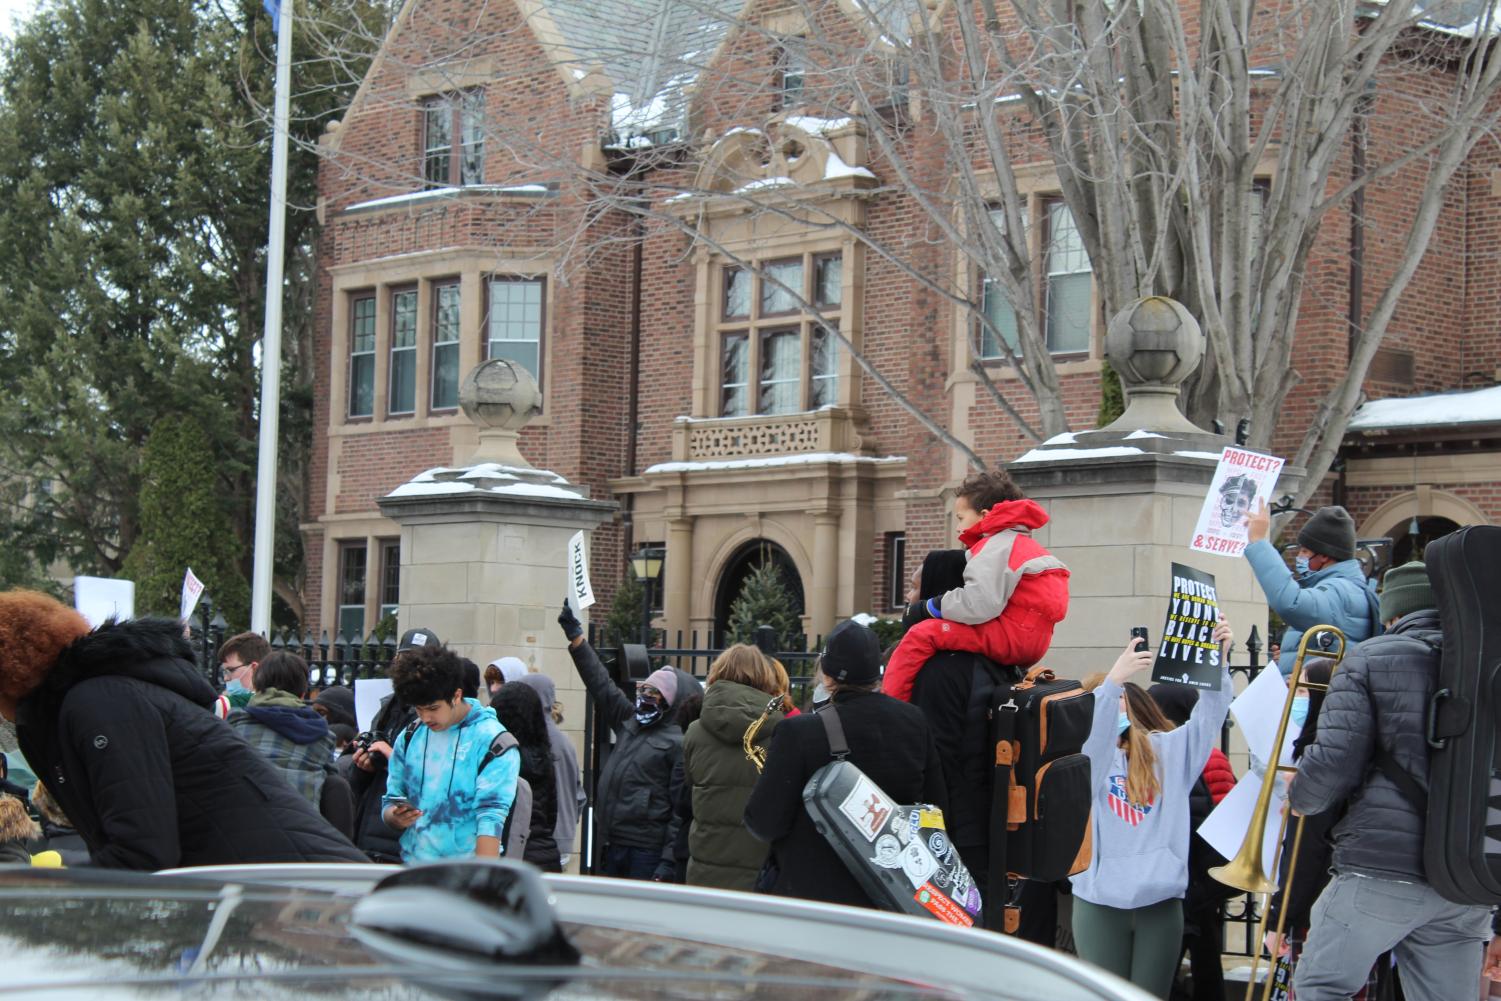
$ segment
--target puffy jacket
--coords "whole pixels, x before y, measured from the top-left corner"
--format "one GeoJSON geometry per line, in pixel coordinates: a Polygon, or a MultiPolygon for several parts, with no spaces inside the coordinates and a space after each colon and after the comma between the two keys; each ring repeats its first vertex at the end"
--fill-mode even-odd
{"type": "Polygon", "coordinates": [[[532,813],[530,819],[530,832],[525,847],[524,860],[546,871],[556,871],[560,866],[560,851],[555,837],[558,809],[558,801],[553,752],[538,745],[520,745],[520,775],[529,783],[532,793],[532,813]]]}
{"type": "Polygon", "coordinates": [[[198,672],[178,621],[145,619],[104,625],[65,648],[43,684],[18,706],[17,732],[23,753],[88,846],[96,866],[146,870],[183,866],[265,862],[364,862],[363,856],[286,783],[278,771],[211,712],[216,692],[198,672]]]}
{"type": "Polygon", "coordinates": [[[1406,880],[1423,879],[1423,818],[1394,783],[1374,765],[1377,746],[1385,749],[1425,789],[1428,783],[1428,759],[1425,732],[1426,711],[1440,666],[1442,638],[1438,612],[1424,609],[1401,618],[1388,633],[1357,645],[1335,673],[1318,718],[1316,740],[1306,747],[1288,798],[1297,811],[1312,817],[1348,803],[1344,817],[1334,827],[1333,867],[1335,871],[1406,880]]]}
{"type": "MultiPolygon", "coordinates": [[[[708,686],[700,718],[690,726],[682,744],[686,779],[692,790],[687,881],[692,884],[751,891],[767,856],[768,846],[745,829],[744,809],[760,773],[746,755],[742,742],[747,728],[765,712],[770,697],[763,691],[735,682],[719,680],[708,686]]],[[[756,744],[765,747],[783,716],[779,711],[771,715],[757,733],[756,744]]]]}
{"type": "Polygon", "coordinates": [[[320,804],[325,777],[331,769],[334,738],[325,719],[317,712],[289,693],[271,689],[254,695],[245,709],[232,711],[227,721],[231,728],[276,766],[286,780],[316,807],[320,804]]]}
{"type": "Polygon", "coordinates": [[[1202,773],[1202,777],[1211,800],[1211,806],[1217,806],[1233,788],[1237,781],[1228,758],[1219,747],[1211,748],[1209,756],[1202,773]]]}
{"type": "Polygon", "coordinates": [[[1269,541],[1261,540],[1246,546],[1245,554],[1271,608],[1288,626],[1282,637],[1279,668],[1285,677],[1290,674],[1303,632],[1318,625],[1333,625],[1345,633],[1348,643],[1352,645],[1370,638],[1381,631],[1375,617],[1375,584],[1366,579],[1359,561],[1352,559],[1333,564],[1299,579],[1287,567],[1281,555],[1269,541]]]}
{"type": "MultiPolygon", "coordinates": [[[[673,785],[674,766],[682,754],[682,730],[667,718],[644,728],[634,720],[634,707],[609,676],[592,647],[585,641],[569,651],[599,714],[615,731],[616,743],[599,776],[595,796],[595,825],[598,841],[606,845],[625,846],[659,852],[667,868],[676,869],[673,851],[679,821],[673,808],[677,793],[673,785]]],[[[684,697],[680,681],[679,697],[684,697]]]]}
{"type": "MultiPolygon", "coordinates": [[[[746,805],[744,822],[753,835],[771,844],[777,874],[771,891],[779,895],[866,907],[875,906],[824,837],[816,829],[802,799],[803,788],[813,773],[833,759],[822,719],[812,712],[780,723],[770,744],[765,768],[746,805]]],[[[850,751],[849,760],[898,804],[931,803],[945,809],[947,792],[927,721],[920,709],[879,693],[839,692],[833,698],[850,751]]]]}

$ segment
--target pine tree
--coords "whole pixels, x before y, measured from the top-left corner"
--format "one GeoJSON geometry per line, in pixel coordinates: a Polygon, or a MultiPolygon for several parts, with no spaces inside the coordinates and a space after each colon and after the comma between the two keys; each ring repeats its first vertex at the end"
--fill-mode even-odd
{"type": "Polygon", "coordinates": [[[1103,364],[1101,382],[1101,398],[1096,427],[1102,428],[1117,419],[1123,414],[1125,407],[1123,388],[1118,374],[1108,362],[1103,364]]]}
{"type": "Polygon", "coordinates": [[[766,560],[746,577],[738,595],[731,604],[728,631],[729,643],[753,643],[755,629],[761,625],[768,625],[775,629],[779,647],[787,645],[802,632],[800,613],[782,572],[772,560],[766,560]]]}
{"type": "Polygon", "coordinates": [[[206,591],[231,624],[248,621],[249,588],[239,566],[241,547],[234,536],[230,517],[212,476],[212,446],[208,435],[198,423],[187,419],[169,418],[156,427],[148,439],[141,457],[140,525],[137,540],[125,562],[124,573],[136,583],[136,614],[178,615],[184,571],[190,566],[205,585],[206,591]]]}
{"type": "Polygon", "coordinates": [[[604,626],[604,636],[606,647],[616,647],[625,643],[641,643],[642,603],[645,599],[645,591],[632,570],[628,568],[620,586],[616,592],[604,626]]]}

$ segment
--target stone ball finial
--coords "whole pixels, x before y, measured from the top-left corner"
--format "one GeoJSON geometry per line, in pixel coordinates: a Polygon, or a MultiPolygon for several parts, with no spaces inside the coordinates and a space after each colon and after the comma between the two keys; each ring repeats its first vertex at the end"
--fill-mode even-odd
{"type": "Polygon", "coordinates": [[[1119,375],[1127,392],[1145,388],[1157,388],[1175,391],[1198,367],[1204,355],[1204,338],[1198,322],[1182,304],[1166,296],[1149,296],[1130,303],[1110,321],[1105,340],[1105,353],[1111,365],[1119,375]]]}
{"type": "Polygon", "coordinates": [[[459,404],[466,416],[481,429],[517,432],[542,412],[542,393],[533,375],[523,366],[506,359],[497,358],[482,362],[469,373],[460,387],[459,404]]]}

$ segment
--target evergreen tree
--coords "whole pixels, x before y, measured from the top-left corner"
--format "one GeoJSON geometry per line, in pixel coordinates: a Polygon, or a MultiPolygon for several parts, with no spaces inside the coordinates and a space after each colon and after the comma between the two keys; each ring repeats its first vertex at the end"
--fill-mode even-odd
{"type": "Polygon", "coordinates": [[[124,573],[136,583],[137,614],[178,615],[184,570],[191,567],[226,618],[234,624],[248,621],[249,587],[239,567],[240,546],[233,533],[229,515],[205,459],[213,449],[208,434],[195,421],[169,417],[151,432],[141,456],[140,524],[137,539],[125,563],[124,573]]]}
{"type": "Polygon", "coordinates": [[[800,613],[781,570],[772,560],[765,560],[747,576],[738,595],[731,604],[727,639],[732,643],[753,643],[755,629],[761,625],[768,625],[775,629],[779,646],[786,646],[802,633],[800,613]]]}
{"type": "Polygon", "coordinates": [[[1101,381],[1101,401],[1097,416],[1096,427],[1102,428],[1117,419],[1123,414],[1125,407],[1123,388],[1118,374],[1108,362],[1103,363],[1101,381]]]}
{"type": "Polygon", "coordinates": [[[641,643],[642,619],[642,604],[645,599],[645,590],[632,570],[628,568],[612,602],[604,627],[604,640],[607,647],[616,647],[624,643],[641,643]]]}

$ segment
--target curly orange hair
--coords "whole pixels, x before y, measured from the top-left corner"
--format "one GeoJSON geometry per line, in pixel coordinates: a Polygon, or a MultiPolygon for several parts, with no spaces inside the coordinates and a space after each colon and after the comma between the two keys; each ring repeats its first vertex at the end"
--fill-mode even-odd
{"type": "Polygon", "coordinates": [[[40,685],[52,669],[63,649],[80,637],[90,632],[92,628],[80,613],[48,595],[31,590],[12,590],[0,594],[0,695],[19,700],[26,697],[40,685]]]}

